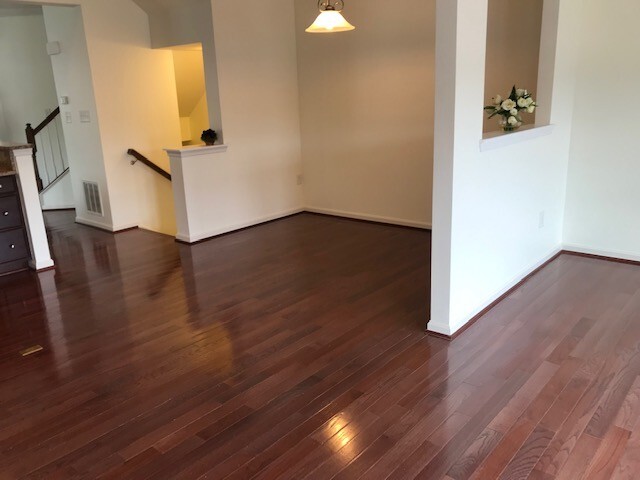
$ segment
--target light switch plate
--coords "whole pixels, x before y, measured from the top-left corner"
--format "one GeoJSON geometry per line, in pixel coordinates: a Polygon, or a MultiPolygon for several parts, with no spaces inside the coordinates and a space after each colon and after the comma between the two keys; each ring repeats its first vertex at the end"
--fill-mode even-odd
{"type": "Polygon", "coordinates": [[[91,121],[91,116],[90,112],[85,110],[86,111],[80,111],[80,122],[83,123],[90,123],[91,121]]]}
{"type": "Polygon", "coordinates": [[[73,116],[72,112],[65,112],[65,120],[67,124],[69,124],[73,123],[73,116]]]}
{"type": "Polygon", "coordinates": [[[69,103],[69,97],[67,96],[61,96],[60,99],[60,104],[63,105],[68,105],[69,103]]]}

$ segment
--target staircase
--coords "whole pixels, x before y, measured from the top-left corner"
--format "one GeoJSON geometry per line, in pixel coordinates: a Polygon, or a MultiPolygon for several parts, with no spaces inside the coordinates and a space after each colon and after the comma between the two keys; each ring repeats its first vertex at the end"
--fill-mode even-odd
{"type": "Polygon", "coordinates": [[[65,144],[59,107],[56,107],[37,127],[33,128],[31,124],[27,124],[25,131],[27,142],[33,146],[33,159],[39,193],[43,193],[54,185],[69,172],[68,158],[65,144]]]}

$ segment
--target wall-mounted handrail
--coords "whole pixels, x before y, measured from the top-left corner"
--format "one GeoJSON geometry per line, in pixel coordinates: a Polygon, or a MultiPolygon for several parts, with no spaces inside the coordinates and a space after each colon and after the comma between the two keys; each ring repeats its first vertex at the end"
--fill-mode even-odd
{"type": "Polygon", "coordinates": [[[139,161],[148,167],[168,180],[172,182],[172,178],[171,174],[166,171],[135,150],[134,149],[130,149],[126,152],[136,160],[132,160],[131,163],[133,165],[138,161],[139,161]]]}

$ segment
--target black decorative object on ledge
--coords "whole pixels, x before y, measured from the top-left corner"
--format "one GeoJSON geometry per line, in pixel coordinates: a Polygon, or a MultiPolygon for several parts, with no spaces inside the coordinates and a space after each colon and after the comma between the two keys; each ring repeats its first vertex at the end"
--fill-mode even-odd
{"type": "Polygon", "coordinates": [[[203,131],[201,138],[201,139],[205,144],[209,146],[214,145],[217,140],[218,140],[218,136],[216,132],[214,130],[208,129],[210,130],[203,131]]]}

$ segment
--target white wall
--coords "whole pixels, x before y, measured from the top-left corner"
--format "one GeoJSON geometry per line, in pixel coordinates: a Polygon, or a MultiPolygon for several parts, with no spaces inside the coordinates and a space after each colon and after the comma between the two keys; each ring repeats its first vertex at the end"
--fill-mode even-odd
{"type": "Polygon", "coordinates": [[[112,220],[103,155],[101,145],[100,129],[94,95],[94,91],[81,11],[79,7],[43,7],[47,36],[50,41],[58,41],[61,45],[62,53],[51,57],[57,92],[62,96],[69,96],[71,104],[61,106],[61,114],[68,157],[77,219],[87,223],[98,223],[108,229],[113,224],[112,220]],[[84,180],[98,183],[103,200],[104,218],[87,212],[82,185],[84,180]],[[89,123],[80,123],[79,114],[80,110],[89,111],[93,121],[89,123]],[[66,114],[71,114],[72,123],[66,123],[66,114]]]}
{"type": "Polygon", "coordinates": [[[148,2],[142,2],[149,13],[153,46],[159,49],[202,42],[211,127],[220,132],[223,121],[224,141],[229,147],[227,152],[187,158],[185,168],[176,174],[175,189],[184,170],[188,185],[190,238],[202,238],[302,210],[303,204],[302,186],[297,185],[297,178],[302,172],[294,12],[293,1],[279,0],[267,3],[255,0],[239,2],[193,0],[176,9],[163,10],[148,2]]]}
{"type": "Polygon", "coordinates": [[[45,111],[54,109],[58,104],[51,63],[46,51],[46,34],[43,16],[39,14],[0,16],[0,139],[5,141],[26,142],[25,125],[30,122],[35,128],[46,116],[45,111]]]}
{"type": "Polygon", "coordinates": [[[59,179],[56,183],[52,185],[45,191],[41,193],[40,197],[41,205],[43,210],[70,209],[75,209],[75,200],[73,192],[73,187],[71,175],[68,171],[66,174],[59,179]]]}
{"type": "Polygon", "coordinates": [[[356,26],[356,31],[331,35],[312,35],[303,31],[318,15],[316,1],[296,0],[296,27],[306,205],[315,210],[426,227],[431,225],[431,192],[432,188],[435,27],[435,0],[395,0],[392,6],[385,0],[353,0],[348,2],[344,13],[347,19],[356,26]]]}
{"type": "Polygon", "coordinates": [[[582,27],[575,41],[579,46],[575,112],[571,149],[565,229],[565,242],[568,249],[635,260],[640,260],[640,190],[637,185],[640,178],[640,165],[637,139],[640,126],[637,110],[633,104],[640,76],[640,36],[637,32],[637,25],[640,20],[640,4],[635,0],[624,0],[606,3],[590,0],[584,2],[582,27]]]}
{"type": "Polygon", "coordinates": [[[203,131],[209,129],[210,122],[206,92],[205,77],[202,49],[174,49],[173,54],[174,66],[175,70],[179,112],[181,119],[181,129],[183,145],[186,141],[190,145],[202,144],[201,135],[203,131]]]}
{"type": "Polygon", "coordinates": [[[203,131],[209,129],[209,123],[208,104],[206,94],[200,98],[189,118],[189,123],[191,135],[191,144],[195,145],[199,145],[203,144],[201,138],[203,131]]]}
{"type": "MultiPolygon", "coordinates": [[[[485,105],[491,104],[491,99],[500,94],[504,99],[509,95],[514,84],[521,88],[527,88],[536,97],[537,87],[543,0],[514,1],[510,0],[489,0],[485,86],[485,105]]],[[[497,116],[490,120],[485,117],[484,132],[500,130],[497,116]]],[[[524,124],[535,124],[535,115],[524,112],[522,116],[524,124]]]]}
{"type": "MultiPolygon", "coordinates": [[[[126,152],[128,148],[134,148],[167,169],[168,161],[162,149],[166,147],[175,147],[181,144],[174,71],[171,52],[151,49],[147,15],[130,0],[113,0],[106,2],[95,0],[84,0],[79,9],[45,7],[45,17],[49,40],[63,40],[63,53],[53,60],[58,94],[70,96],[71,102],[67,109],[73,113],[76,122],[66,127],[65,134],[68,144],[75,138],[86,147],[75,163],[88,164],[84,172],[74,172],[74,191],[82,193],[82,188],[76,188],[77,181],[88,177],[99,177],[98,170],[104,168],[104,178],[99,178],[107,209],[104,218],[93,218],[79,210],[79,220],[109,229],[117,230],[137,226],[171,234],[175,233],[175,227],[170,184],[153,172],[140,165],[131,168],[126,152]],[[82,109],[91,110],[93,123],[77,125],[78,112],[82,109]],[[86,51],[81,55],[75,55],[84,37],[86,51]],[[90,136],[80,134],[80,130],[90,131],[90,136]]],[[[69,151],[72,171],[74,169],[73,154],[69,151]]],[[[80,208],[83,204],[77,197],[76,203],[80,208]]]]}
{"type": "Polygon", "coordinates": [[[436,131],[437,144],[435,162],[434,223],[431,330],[451,336],[475,315],[526,275],[562,248],[565,193],[573,106],[574,72],[574,41],[579,0],[562,0],[546,0],[543,38],[555,38],[554,10],[560,9],[556,53],[555,46],[542,52],[540,84],[542,98],[552,94],[547,103],[549,112],[542,112],[542,119],[548,114],[555,127],[553,134],[491,151],[480,153],[479,142],[482,137],[482,116],[487,8],[487,0],[439,0],[436,123],[441,130],[436,131]],[[540,211],[545,213],[545,226],[539,229],[540,211]],[[552,84],[548,82],[549,72],[554,72],[552,84]]]}
{"type": "MultiPolygon", "coordinates": [[[[35,128],[58,103],[51,60],[46,51],[47,37],[42,9],[17,9],[9,16],[0,16],[0,96],[0,115],[4,115],[0,122],[0,139],[7,141],[25,142],[25,125],[30,122],[35,128]]],[[[57,137],[54,132],[62,131],[62,125],[59,118],[38,136],[38,163],[41,178],[46,179],[48,174],[55,175],[52,169],[54,162],[61,172],[63,168],[61,155],[67,156],[63,138],[57,137]],[[44,158],[49,159],[46,166],[44,158]]],[[[64,208],[73,208],[75,203],[69,175],[51,187],[41,197],[42,207],[47,209],[64,208]]]]}
{"type": "MultiPolygon", "coordinates": [[[[218,132],[222,141],[224,133],[218,83],[218,61],[216,55],[216,47],[213,28],[212,11],[212,0],[183,0],[178,7],[162,9],[160,5],[153,2],[143,2],[148,8],[152,44],[153,48],[167,48],[181,45],[202,44],[208,107],[211,128],[218,132]]],[[[245,32],[243,27],[236,33],[245,32]]]]}
{"type": "MultiPolygon", "coordinates": [[[[212,165],[207,188],[214,189],[216,182],[223,182],[217,193],[226,192],[223,206],[219,206],[217,224],[229,225],[301,209],[303,203],[302,188],[296,184],[297,176],[302,173],[299,133],[300,129],[293,2],[280,0],[269,5],[256,1],[234,3],[214,1],[209,19],[199,10],[185,12],[185,22],[199,21],[205,26],[215,18],[215,40],[221,52],[218,59],[214,48],[207,55],[206,46],[214,47],[214,40],[203,42],[208,89],[212,71],[222,70],[219,80],[220,98],[218,112],[224,113],[226,139],[231,147],[220,163],[212,165]]],[[[95,105],[84,104],[84,109],[91,110],[94,123],[69,127],[90,129],[94,137],[84,139],[94,157],[103,156],[104,175],[111,194],[104,203],[111,208],[102,222],[93,222],[115,230],[137,225],[161,231],[169,231],[166,215],[172,208],[169,183],[140,165],[130,168],[125,152],[131,146],[166,168],[169,159],[159,150],[163,147],[176,148],[181,142],[175,82],[170,50],[151,50],[147,14],[129,0],[82,0],[81,9],[86,35],[86,50],[92,77],[73,75],[74,67],[59,76],[69,83],[86,79],[95,99],[95,105]]],[[[181,43],[193,43],[202,40],[198,27],[195,32],[182,29],[181,43]]],[[[57,31],[58,36],[76,31],[78,26],[68,25],[65,32],[57,31]]],[[[76,114],[80,103],[72,98],[71,111],[76,114]]],[[[64,86],[58,86],[59,95],[71,95],[64,86]]],[[[68,4],[72,0],[54,0],[58,4],[68,4]]]]}
{"type": "Polygon", "coordinates": [[[102,137],[102,141],[114,219],[114,228],[119,229],[135,225],[169,234],[175,233],[175,219],[172,208],[170,183],[140,164],[131,169],[126,152],[128,148],[135,148],[160,166],[168,169],[168,162],[162,148],[181,145],[179,120],[172,54],[168,51],[151,49],[147,15],[129,0],[111,0],[107,2],[92,0],[83,6],[92,69],[102,137]]]}
{"type": "Polygon", "coordinates": [[[297,185],[297,175],[302,172],[293,2],[286,0],[277,0],[267,3],[257,0],[238,2],[213,0],[213,13],[219,77],[219,91],[225,130],[224,140],[229,146],[227,153],[217,154],[197,165],[199,174],[190,185],[197,196],[192,230],[200,237],[211,235],[300,210],[303,205],[302,187],[297,185]]]}

